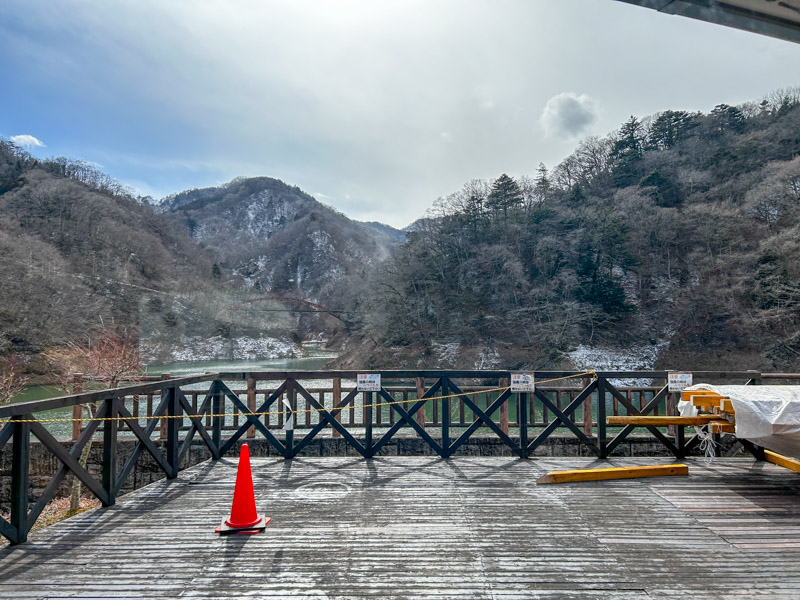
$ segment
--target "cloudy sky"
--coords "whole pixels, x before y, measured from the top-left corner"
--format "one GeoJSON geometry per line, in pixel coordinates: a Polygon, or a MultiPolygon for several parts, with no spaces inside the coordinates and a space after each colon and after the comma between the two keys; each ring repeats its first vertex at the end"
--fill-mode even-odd
{"type": "Polygon", "coordinates": [[[667,109],[710,110],[717,104],[757,100],[776,88],[799,85],[800,45],[640,8],[612,0],[218,0],[84,0],[4,0],[0,5],[0,136],[17,141],[37,157],[66,156],[98,164],[107,173],[141,193],[158,197],[189,188],[216,185],[238,176],[269,175],[294,184],[354,218],[382,221],[401,228],[420,216],[435,199],[459,188],[470,179],[535,173],[539,161],[551,168],[568,155],[583,136],[608,134],[631,115],[644,116],[667,109]]]}

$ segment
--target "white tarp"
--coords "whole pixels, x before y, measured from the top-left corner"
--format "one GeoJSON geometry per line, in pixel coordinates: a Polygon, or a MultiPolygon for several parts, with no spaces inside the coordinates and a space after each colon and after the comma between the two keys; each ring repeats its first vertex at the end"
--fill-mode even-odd
{"type": "MultiPolygon", "coordinates": [[[[784,386],[738,385],[717,386],[705,384],[697,384],[687,390],[710,390],[723,396],[730,398],[735,414],[735,436],[744,439],[778,453],[800,459],[800,386],[782,385],[784,386]]],[[[681,400],[679,404],[679,411],[682,416],[693,416],[697,414],[696,408],[681,400]]]]}

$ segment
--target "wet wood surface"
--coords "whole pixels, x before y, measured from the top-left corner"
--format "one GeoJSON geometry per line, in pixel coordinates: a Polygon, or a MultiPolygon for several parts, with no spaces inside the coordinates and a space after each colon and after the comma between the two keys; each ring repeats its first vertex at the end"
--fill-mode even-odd
{"type": "Polygon", "coordinates": [[[252,459],[257,509],[274,519],[262,535],[220,537],[212,532],[229,513],[236,471],[236,459],[205,463],[181,473],[177,480],[157,483],[120,498],[114,507],[89,511],[33,535],[27,544],[0,549],[0,598],[487,598],[656,598],[800,597],[800,475],[773,464],[744,459],[688,460],[689,477],[536,485],[534,480],[551,470],[667,464],[668,458],[636,458],[599,461],[584,458],[558,459],[382,457],[371,460],[355,458],[252,459]]]}

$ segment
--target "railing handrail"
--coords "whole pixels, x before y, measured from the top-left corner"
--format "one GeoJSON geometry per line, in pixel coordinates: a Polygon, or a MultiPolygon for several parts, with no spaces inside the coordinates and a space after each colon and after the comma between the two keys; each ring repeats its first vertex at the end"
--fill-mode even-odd
{"type": "MultiPolygon", "coordinates": [[[[159,392],[169,388],[219,379],[227,381],[234,380],[245,381],[249,379],[260,381],[295,379],[355,379],[359,373],[379,373],[384,379],[406,379],[447,377],[453,379],[494,379],[509,378],[514,371],[504,370],[375,370],[363,369],[357,370],[229,372],[209,373],[193,376],[166,379],[143,384],[65,395],[48,399],[10,404],[0,408],[0,419],[49,410],[103,401],[110,398],[159,392]]],[[[755,370],[742,371],[693,371],[698,378],[735,379],[770,378],[777,379],[800,379],[800,374],[779,373],[775,374],[761,373],[755,370]]],[[[606,379],[666,379],[668,370],[652,371],[596,371],[597,376],[606,379]]],[[[585,371],[524,370],[533,374],[535,379],[546,379],[579,375],[585,371]]]]}
{"type": "Polygon", "coordinates": [[[169,388],[209,381],[219,378],[219,373],[210,373],[201,375],[164,380],[152,383],[114,388],[61,396],[48,399],[10,404],[0,408],[0,419],[32,413],[90,403],[99,402],[112,398],[131,395],[144,395],[155,392],[159,392],[169,388]]]}
{"type": "MultiPolygon", "coordinates": [[[[608,458],[633,430],[624,426],[611,437],[605,417],[623,407],[629,415],[657,415],[660,406],[673,415],[678,394],[665,385],[668,371],[529,371],[541,385],[532,392],[516,391],[509,385],[511,370],[426,371],[416,370],[376,370],[382,377],[380,392],[343,390],[342,380],[352,380],[365,371],[294,371],[211,373],[173,379],[164,374],[159,381],[5,406],[0,411],[0,451],[12,442],[10,521],[0,518],[0,534],[15,543],[22,543],[46,504],[54,497],[68,470],[109,507],[133,471],[139,456],[146,450],[169,479],[176,478],[196,436],[214,460],[233,450],[242,436],[254,437],[259,431],[272,449],[289,459],[306,450],[327,427],[365,459],[382,452],[403,427],[414,431],[433,451],[445,459],[455,454],[479,429],[487,429],[516,455],[528,459],[555,431],[565,429],[600,459],[608,458]],[[33,436],[62,464],[29,512],[30,452],[33,436]],[[38,419],[25,415],[72,406],[74,417],[55,420],[73,423],[73,441],[68,450],[38,419]],[[95,435],[102,436],[102,466],[99,478],[76,461],[95,435]],[[616,385],[617,380],[658,379],[662,385],[648,397],[646,385],[635,399],[635,386],[616,385]],[[119,433],[128,431],[137,441],[130,456],[118,465],[119,433]],[[280,428],[287,410],[298,417],[279,437],[270,432],[275,414],[280,428]],[[317,390],[318,399],[301,384],[304,380],[332,380],[332,389],[317,390]],[[224,382],[247,380],[246,402],[224,382]],[[414,379],[417,386],[394,393],[389,382],[414,379]],[[100,403],[97,411],[81,427],[83,404],[100,403]],[[257,381],[283,381],[273,390],[258,390],[257,381]],[[140,396],[145,396],[147,426],[140,425],[140,396]],[[485,390],[469,391],[469,386],[488,381],[499,384],[485,390]],[[583,388],[546,385],[571,378],[583,388]],[[207,390],[180,389],[203,382],[211,382],[207,390]],[[228,431],[227,417],[232,417],[232,434],[223,440],[223,430],[228,431]],[[158,425],[162,444],[157,446],[152,439],[158,425]],[[462,379],[478,380],[458,385],[462,379]],[[188,419],[188,431],[180,435],[188,419]],[[430,405],[432,422],[426,417],[430,405]],[[388,409],[388,423],[382,415],[388,409]],[[267,398],[255,399],[259,392],[267,398]]],[[[698,435],[687,441],[683,424],[663,432],[652,426],[648,430],[679,459],[700,443],[698,435]]],[[[736,379],[758,384],[764,379],[800,379],[800,374],[764,374],[754,370],[693,372],[697,380],[736,379]]]]}

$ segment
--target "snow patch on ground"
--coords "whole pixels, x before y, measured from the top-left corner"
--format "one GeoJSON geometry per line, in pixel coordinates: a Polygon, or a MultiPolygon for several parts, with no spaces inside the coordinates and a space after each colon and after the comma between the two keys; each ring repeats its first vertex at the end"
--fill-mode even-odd
{"type": "Polygon", "coordinates": [[[444,344],[436,343],[431,344],[434,357],[437,359],[437,367],[450,366],[455,365],[457,362],[460,349],[460,344],[456,342],[444,344]]]}
{"type": "MultiPolygon", "coordinates": [[[[653,370],[656,362],[661,353],[669,344],[669,340],[663,340],[654,344],[634,346],[630,346],[623,349],[599,346],[589,346],[582,344],[568,355],[577,370],[612,371],[653,370]]],[[[638,379],[627,379],[623,380],[612,380],[612,385],[650,385],[653,381],[638,379]]]]}
{"type": "Polygon", "coordinates": [[[329,260],[329,257],[333,255],[335,251],[332,237],[327,232],[320,230],[314,230],[309,235],[314,247],[312,254],[312,262],[318,264],[324,260],[329,260]]]}
{"type": "Polygon", "coordinates": [[[174,362],[224,360],[254,360],[280,358],[292,358],[304,356],[305,352],[301,346],[293,342],[270,337],[253,338],[249,337],[242,337],[230,339],[219,336],[208,337],[194,336],[182,336],[167,348],[159,345],[150,346],[146,341],[141,342],[140,352],[144,362],[174,362]]]}
{"type": "Polygon", "coordinates": [[[479,350],[478,358],[475,363],[475,368],[479,370],[490,369],[494,369],[499,367],[501,363],[501,358],[496,348],[492,347],[487,347],[489,348],[479,350]]]}
{"type": "Polygon", "coordinates": [[[328,342],[328,338],[326,332],[318,332],[316,333],[308,334],[303,341],[303,344],[315,344],[319,345],[324,344],[328,342]]]}

